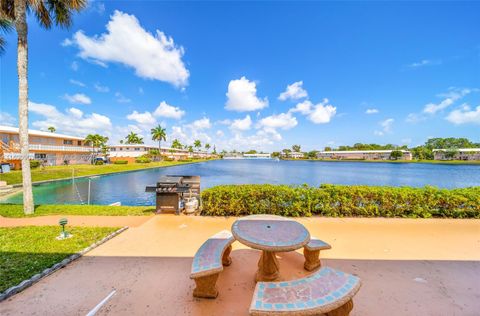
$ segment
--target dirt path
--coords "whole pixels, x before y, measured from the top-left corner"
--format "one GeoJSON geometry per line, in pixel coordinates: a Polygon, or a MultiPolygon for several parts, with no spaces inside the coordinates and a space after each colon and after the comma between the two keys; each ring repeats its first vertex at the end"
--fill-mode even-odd
{"type": "Polygon", "coordinates": [[[112,227],[124,227],[122,226],[136,227],[141,225],[153,217],[151,216],[88,216],[66,215],[52,215],[50,216],[44,216],[25,218],[8,218],[0,216],[0,227],[30,226],[58,225],[59,219],[66,217],[68,220],[68,225],[75,226],[89,226],[112,227]]]}
{"type": "MultiPolygon", "coordinates": [[[[189,279],[190,267],[194,253],[207,237],[223,229],[229,229],[235,218],[219,218],[155,216],[138,227],[134,227],[95,249],[79,260],[0,304],[0,315],[39,314],[85,315],[112,291],[117,291],[97,315],[247,315],[255,284],[254,277],[259,253],[235,241],[232,255],[233,263],[221,273],[217,285],[221,293],[216,300],[202,300],[192,298],[193,282],[189,279]]],[[[351,219],[310,218],[300,220],[312,234],[332,244],[332,250],[322,252],[323,264],[359,275],[364,284],[354,301],[353,316],[400,315],[477,315],[480,308],[480,220],[455,220],[351,219]]],[[[293,279],[306,275],[301,252],[278,253],[282,279],[293,279]]]]}

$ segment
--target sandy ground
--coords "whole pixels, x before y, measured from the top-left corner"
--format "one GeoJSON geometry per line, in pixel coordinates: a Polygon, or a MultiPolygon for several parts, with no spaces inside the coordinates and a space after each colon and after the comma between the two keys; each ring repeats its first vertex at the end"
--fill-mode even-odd
{"type": "MultiPolygon", "coordinates": [[[[0,304],[0,315],[84,315],[115,289],[116,293],[99,312],[98,315],[247,315],[254,287],[254,276],[259,253],[236,242],[232,254],[233,263],[222,272],[217,284],[220,291],[219,297],[214,300],[192,298],[193,282],[188,278],[193,254],[207,237],[223,229],[229,229],[235,218],[209,218],[162,215],[151,218],[142,225],[130,229],[65,268],[0,304]]],[[[309,218],[300,220],[312,234],[332,244],[332,250],[322,252],[323,264],[359,275],[364,283],[354,300],[355,308],[351,315],[480,315],[480,220],[350,219],[309,218]]],[[[294,279],[307,274],[303,269],[303,256],[298,252],[278,253],[282,279],[294,279]]]]}
{"type": "Polygon", "coordinates": [[[0,227],[30,226],[58,225],[59,218],[68,218],[69,225],[74,226],[83,226],[116,227],[125,227],[123,226],[135,227],[139,226],[153,217],[151,216],[95,216],[54,215],[50,216],[45,216],[26,218],[8,218],[0,216],[0,227]]]}

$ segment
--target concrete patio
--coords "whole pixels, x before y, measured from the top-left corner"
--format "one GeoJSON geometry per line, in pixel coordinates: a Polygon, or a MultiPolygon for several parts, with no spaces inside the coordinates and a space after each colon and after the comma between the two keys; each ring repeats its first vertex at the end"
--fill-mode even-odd
{"type": "MultiPolygon", "coordinates": [[[[214,218],[163,215],[153,217],[123,233],[72,264],[0,304],[0,315],[85,315],[114,289],[116,293],[96,315],[247,315],[255,284],[254,279],[259,253],[236,242],[232,254],[233,263],[221,273],[217,285],[221,294],[214,300],[196,299],[192,297],[193,283],[189,278],[192,258],[199,246],[211,235],[223,229],[229,229],[235,218],[214,218]]],[[[298,220],[305,225],[311,234],[330,243],[333,249],[322,252],[323,264],[361,276],[363,285],[354,300],[355,306],[352,315],[477,315],[480,308],[480,220],[402,219],[363,219],[303,218],[298,220]]],[[[303,268],[303,256],[300,252],[279,253],[280,268],[282,279],[294,279],[308,274],[303,268]]]]}

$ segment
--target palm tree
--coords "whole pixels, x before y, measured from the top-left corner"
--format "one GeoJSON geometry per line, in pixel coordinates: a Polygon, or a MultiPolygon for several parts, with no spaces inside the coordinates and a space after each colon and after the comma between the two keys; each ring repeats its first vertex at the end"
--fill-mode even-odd
{"type": "Polygon", "coordinates": [[[301,146],[299,145],[293,145],[292,148],[293,152],[300,152],[301,150],[301,146]]]}
{"type": "Polygon", "coordinates": [[[51,126],[47,128],[49,132],[50,131],[51,133],[55,133],[56,132],[56,128],[52,126],[51,126]]]}
{"type": "Polygon", "coordinates": [[[141,137],[137,134],[132,131],[131,133],[126,136],[126,144],[143,144],[143,138],[141,137]]]}
{"type": "Polygon", "coordinates": [[[209,143],[206,143],[205,146],[206,151],[208,152],[210,148],[211,147],[209,143]]]}
{"type": "Polygon", "coordinates": [[[194,146],[197,150],[198,152],[199,148],[201,148],[201,141],[199,140],[195,140],[194,142],[194,146]]]}
{"type": "Polygon", "coordinates": [[[177,149],[182,149],[183,147],[183,146],[178,139],[174,139],[172,143],[171,147],[177,149]]]}
{"type": "Polygon", "coordinates": [[[152,140],[157,141],[158,141],[158,145],[160,155],[161,153],[161,140],[166,141],[166,132],[165,128],[162,128],[160,124],[156,127],[151,129],[152,140]]]}
{"type": "Polygon", "coordinates": [[[22,162],[23,205],[25,214],[34,214],[34,202],[33,198],[29,156],[28,117],[28,37],[27,12],[33,13],[40,25],[49,30],[53,24],[62,27],[69,27],[72,23],[72,16],[74,12],[78,12],[86,7],[87,0],[2,0],[0,3],[0,16],[1,20],[11,21],[17,33],[17,61],[18,83],[18,102],[19,124],[19,139],[22,162]]]}
{"type": "MultiPolygon", "coordinates": [[[[0,16],[0,30],[1,30],[5,33],[10,31],[12,27],[12,22],[8,19],[6,17],[0,16]]],[[[5,39],[1,36],[0,37],[0,53],[3,53],[6,45],[5,39]]]]}
{"type": "Polygon", "coordinates": [[[106,147],[106,143],[108,142],[109,138],[98,134],[90,134],[86,136],[85,141],[89,143],[92,147],[92,153],[93,151],[92,160],[92,164],[94,160],[98,151],[98,149],[96,152],[95,148],[102,148],[106,147]]]}

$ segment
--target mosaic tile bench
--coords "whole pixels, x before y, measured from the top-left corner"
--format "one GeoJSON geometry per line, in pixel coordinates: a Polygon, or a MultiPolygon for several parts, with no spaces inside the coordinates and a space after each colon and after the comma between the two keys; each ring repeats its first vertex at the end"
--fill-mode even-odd
{"type": "Polygon", "coordinates": [[[220,272],[223,271],[223,266],[227,266],[231,264],[231,260],[230,253],[232,248],[231,245],[234,241],[233,235],[229,231],[225,230],[216,234],[203,243],[196,253],[192,263],[191,273],[190,278],[195,280],[196,286],[193,292],[193,297],[210,298],[214,298],[218,296],[218,291],[215,285],[220,272]]]}
{"type": "Polygon", "coordinates": [[[304,268],[309,271],[313,271],[321,266],[320,257],[320,251],[323,250],[331,249],[331,246],[327,243],[315,237],[311,237],[311,238],[308,244],[304,246],[304,255],[305,259],[304,268]]]}
{"type": "Polygon", "coordinates": [[[353,308],[353,303],[352,299],[360,287],[361,283],[358,277],[327,267],[323,267],[310,276],[296,280],[281,282],[257,282],[252,302],[250,308],[250,315],[254,316],[277,315],[316,315],[339,316],[347,316],[353,308]]]}

